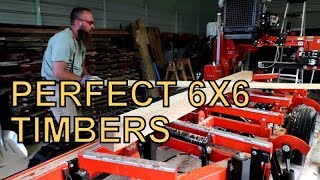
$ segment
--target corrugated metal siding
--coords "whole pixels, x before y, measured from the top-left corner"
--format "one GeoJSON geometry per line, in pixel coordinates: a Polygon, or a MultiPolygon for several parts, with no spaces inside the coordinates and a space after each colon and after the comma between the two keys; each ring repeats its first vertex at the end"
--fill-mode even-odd
{"type": "Polygon", "coordinates": [[[198,34],[199,29],[198,28],[198,15],[182,14],[179,13],[178,16],[178,33],[189,33],[198,34]]]}
{"type": "Polygon", "coordinates": [[[206,34],[206,28],[208,23],[211,22],[215,22],[217,19],[217,11],[218,13],[217,1],[207,0],[202,0],[200,6],[200,30],[199,34],[205,36],[206,34]]]}
{"type": "Polygon", "coordinates": [[[152,9],[156,9],[169,12],[174,12],[176,9],[176,0],[147,0],[148,2],[148,8],[152,9]]]}
{"type": "MultiPolygon", "coordinates": [[[[306,28],[320,28],[320,20],[319,22],[320,14],[320,1],[318,0],[308,0],[307,2],[306,15],[306,28]]],[[[281,20],[281,24],[285,10],[286,4],[284,1],[280,0],[273,0],[272,2],[268,4],[268,11],[273,12],[271,13],[276,13],[280,16],[281,20]]],[[[297,4],[293,4],[289,6],[289,14],[294,14],[292,13],[298,14],[302,14],[303,6],[302,2],[297,4]]],[[[288,18],[292,23],[292,28],[296,28],[294,29],[300,28],[301,22],[301,18],[297,17],[288,18]]]]}
{"type": "MultiPolygon", "coordinates": [[[[81,6],[90,8],[93,11],[95,19],[95,27],[119,28],[121,24],[124,27],[140,18],[143,19],[148,26],[156,26],[160,28],[161,32],[194,33],[205,32],[207,22],[212,21],[216,15],[214,10],[216,5],[215,1],[209,0],[196,1],[192,0],[136,0],[74,0],[39,0],[41,16],[38,22],[42,25],[48,25],[67,26],[71,23],[69,21],[70,12],[74,7],[81,6]]],[[[25,24],[37,24],[36,7],[35,0],[0,0],[0,23],[25,24]]]]}
{"type": "Polygon", "coordinates": [[[176,20],[176,6],[175,1],[169,0],[161,0],[163,1],[155,0],[148,0],[147,3],[148,3],[147,8],[148,6],[148,26],[157,26],[160,30],[162,32],[175,32],[176,20]]]}
{"type": "Polygon", "coordinates": [[[146,21],[145,0],[108,0],[106,1],[107,19],[107,27],[110,28],[119,28],[121,23],[122,26],[126,26],[138,19],[140,18],[146,21]]]}
{"type": "Polygon", "coordinates": [[[103,27],[104,16],[103,1],[99,0],[92,0],[88,1],[84,0],[67,0],[69,1],[61,0],[41,0],[40,3],[42,19],[42,24],[45,25],[51,25],[66,26],[70,24],[70,13],[73,8],[79,6],[86,7],[92,10],[94,15],[95,23],[95,27],[103,27]]]}
{"type": "Polygon", "coordinates": [[[200,5],[198,1],[191,1],[179,0],[177,1],[178,19],[178,23],[177,30],[178,28],[178,33],[191,33],[198,34],[199,28],[199,23],[200,19],[199,15],[200,11],[200,5]]]}
{"type": "Polygon", "coordinates": [[[36,24],[35,4],[33,0],[27,0],[21,1],[23,0],[0,0],[0,23],[5,23],[24,24],[36,24]]]}
{"type": "Polygon", "coordinates": [[[175,17],[176,17],[176,13],[171,11],[172,12],[159,9],[148,9],[148,26],[155,26],[159,28],[161,32],[175,32],[175,26],[176,22],[175,17]]]}

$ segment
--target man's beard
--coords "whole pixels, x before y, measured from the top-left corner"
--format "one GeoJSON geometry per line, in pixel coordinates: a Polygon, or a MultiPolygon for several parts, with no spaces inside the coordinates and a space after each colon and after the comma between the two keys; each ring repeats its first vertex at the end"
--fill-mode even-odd
{"type": "Polygon", "coordinates": [[[92,47],[92,38],[91,33],[87,32],[83,31],[85,30],[79,29],[78,32],[79,40],[83,43],[81,44],[85,45],[86,49],[91,49],[92,47]]]}

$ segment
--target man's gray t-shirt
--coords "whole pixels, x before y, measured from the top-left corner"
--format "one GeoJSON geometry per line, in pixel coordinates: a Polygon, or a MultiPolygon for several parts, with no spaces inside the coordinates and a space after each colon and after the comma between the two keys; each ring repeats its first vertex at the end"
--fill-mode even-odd
{"type": "Polygon", "coordinates": [[[82,71],[82,64],[85,58],[85,54],[86,48],[78,41],[74,38],[72,32],[70,28],[66,28],[66,29],[56,34],[52,37],[49,40],[47,48],[44,54],[41,73],[41,76],[49,80],[58,80],[54,77],[53,70],[53,62],[67,62],[67,70],[81,77],[82,71]]]}

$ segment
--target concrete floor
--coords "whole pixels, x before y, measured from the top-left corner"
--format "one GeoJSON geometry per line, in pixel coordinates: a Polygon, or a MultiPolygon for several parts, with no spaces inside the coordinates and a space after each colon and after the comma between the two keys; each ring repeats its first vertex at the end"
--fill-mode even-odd
{"type": "Polygon", "coordinates": [[[38,144],[33,144],[26,146],[26,147],[28,151],[29,156],[27,158],[19,160],[14,161],[7,165],[3,167],[0,167],[0,179],[4,179],[4,178],[12,175],[16,173],[24,170],[28,167],[29,161],[40,148],[46,144],[42,143],[36,143],[38,144]]]}
{"type": "Polygon", "coordinates": [[[315,132],[315,136],[313,146],[312,146],[309,154],[306,161],[306,164],[302,170],[301,168],[301,173],[299,174],[299,178],[302,180],[306,179],[309,180],[320,180],[320,115],[318,115],[317,124],[315,132]]]}

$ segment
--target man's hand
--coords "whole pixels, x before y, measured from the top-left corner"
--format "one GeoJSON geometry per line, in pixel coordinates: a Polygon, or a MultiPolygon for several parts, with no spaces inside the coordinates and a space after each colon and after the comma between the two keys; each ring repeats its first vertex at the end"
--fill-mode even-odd
{"type": "Polygon", "coordinates": [[[84,75],[81,80],[80,83],[82,86],[85,86],[85,81],[86,83],[87,79],[88,81],[91,76],[90,74],[86,74],[88,75],[84,75]]]}
{"type": "MultiPolygon", "coordinates": [[[[85,86],[85,83],[88,79],[90,81],[91,80],[100,81],[104,81],[99,77],[97,76],[93,76],[89,74],[84,76],[83,76],[80,83],[81,83],[82,86],[85,86]]],[[[93,86],[93,89],[97,88],[101,89],[105,86],[93,86]]]]}
{"type": "MultiPolygon", "coordinates": [[[[92,76],[88,79],[90,80],[101,81],[103,81],[100,77],[96,76],[92,76]]],[[[93,86],[93,89],[100,88],[98,89],[103,89],[104,86],[103,85],[101,86],[93,86]]]]}
{"type": "Polygon", "coordinates": [[[89,80],[102,80],[100,77],[96,76],[91,76],[89,80]]]}

